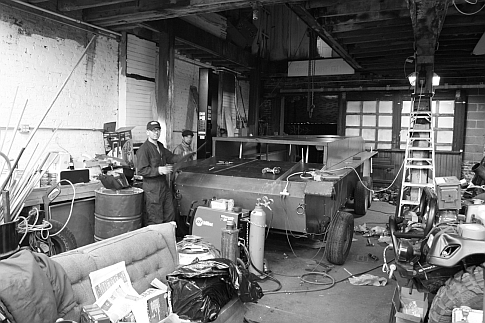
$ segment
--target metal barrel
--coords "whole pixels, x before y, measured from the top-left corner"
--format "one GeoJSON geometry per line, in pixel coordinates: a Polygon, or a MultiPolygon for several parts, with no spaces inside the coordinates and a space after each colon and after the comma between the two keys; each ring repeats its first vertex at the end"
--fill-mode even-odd
{"type": "Polygon", "coordinates": [[[132,188],[116,190],[102,188],[95,191],[95,207],[94,240],[99,241],[141,228],[142,224],[143,202],[143,190],[139,188],[132,188]]]}
{"type": "Polygon", "coordinates": [[[19,235],[17,229],[18,222],[16,221],[9,222],[0,224],[0,260],[4,256],[6,257],[12,253],[19,248],[19,235]]]}

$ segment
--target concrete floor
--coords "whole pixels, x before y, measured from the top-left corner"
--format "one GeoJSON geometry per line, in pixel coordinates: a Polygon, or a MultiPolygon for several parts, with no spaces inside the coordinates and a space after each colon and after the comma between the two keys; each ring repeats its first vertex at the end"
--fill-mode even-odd
{"type": "MultiPolygon", "coordinates": [[[[277,294],[267,294],[257,303],[247,303],[246,321],[251,323],[258,322],[264,323],[325,322],[351,322],[388,323],[391,306],[391,301],[396,284],[396,280],[388,280],[387,285],[382,287],[351,285],[348,280],[349,275],[344,268],[355,275],[374,268],[369,274],[381,277],[388,277],[381,269],[383,262],[382,253],[386,244],[377,242],[378,237],[371,237],[374,246],[366,246],[366,238],[359,234],[354,234],[354,238],[349,255],[344,265],[336,265],[327,273],[337,281],[341,281],[329,289],[320,291],[310,291],[313,289],[324,288],[328,286],[302,283],[299,276],[312,271],[322,271],[323,267],[317,264],[328,264],[323,254],[324,250],[305,245],[302,240],[278,234],[270,234],[266,241],[265,252],[265,258],[269,269],[282,284],[281,292],[277,294]],[[308,292],[297,293],[285,292],[296,290],[308,290],[308,292]],[[371,253],[380,259],[375,261],[367,256],[371,253]]],[[[365,216],[354,215],[355,225],[366,223],[368,227],[381,226],[385,228],[389,215],[394,213],[396,207],[386,202],[374,201],[365,216]]],[[[278,285],[269,281],[261,283],[263,290],[272,290],[278,285]]],[[[393,252],[388,249],[387,260],[393,259],[393,252]]]]}

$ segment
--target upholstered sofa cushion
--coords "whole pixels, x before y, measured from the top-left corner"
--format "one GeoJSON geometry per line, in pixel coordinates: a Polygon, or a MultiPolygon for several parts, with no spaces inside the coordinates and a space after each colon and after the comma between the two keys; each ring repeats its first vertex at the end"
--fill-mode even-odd
{"type": "Polygon", "coordinates": [[[65,316],[65,319],[79,320],[81,306],[95,303],[95,297],[92,291],[89,275],[90,272],[124,261],[133,286],[136,291],[141,293],[150,287],[150,283],[155,277],[166,282],[166,275],[172,272],[178,264],[178,256],[176,248],[175,222],[149,226],[73,250],[51,257],[54,261],[58,262],[65,270],[72,285],[76,304],[75,308],[65,316]]]}

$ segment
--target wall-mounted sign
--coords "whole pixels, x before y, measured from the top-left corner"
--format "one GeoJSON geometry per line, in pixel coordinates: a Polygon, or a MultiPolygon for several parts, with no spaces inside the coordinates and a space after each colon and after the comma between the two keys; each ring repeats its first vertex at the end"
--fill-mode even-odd
{"type": "Polygon", "coordinates": [[[344,60],[341,58],[333,58],[331,59],[322,59],[313,61],[314,67],[311,68],[311,74],[309,74],[309,61],[294,61],[288,62],[288,77],[297,77],[313,75],[321,76],[322,75],[343,75],[354,74],[355,70],[344,60]]]}

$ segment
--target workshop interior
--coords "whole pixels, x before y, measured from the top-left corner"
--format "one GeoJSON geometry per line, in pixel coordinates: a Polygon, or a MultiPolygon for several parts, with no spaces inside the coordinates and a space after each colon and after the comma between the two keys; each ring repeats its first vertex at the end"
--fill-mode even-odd
{"type": "Polygon", "coordinates": [[[161,0],[0,0],[0,306],[0,323],[118,323],[223,323],[357,322],[428,323],[485,322],[485,22],[485,0],[290,0],[161,0]]]}

